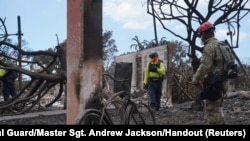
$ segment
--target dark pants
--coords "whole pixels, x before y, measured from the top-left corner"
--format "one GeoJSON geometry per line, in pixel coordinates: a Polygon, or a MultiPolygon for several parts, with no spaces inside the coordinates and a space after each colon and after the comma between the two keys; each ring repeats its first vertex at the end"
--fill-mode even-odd
{"type": "Polygon", "coordinates": [[[4,100],[5,102],[9,100],[10,96],[14,97],[16,95],[15,84],[14,82],[10,82],[4,81],[2,82],[3,86],[2,93],[3,91],[4,100]]]}
{"type": "Polygon", "coordinates": [[[149,99],[149,103],[152,108],[155,108],[155,110],[159,110],[161,102],[162,90],[162,81],[159,80],[157,81],[150,80],[148,84],[149,84],[148,89],[149,99]]]}
{"type": "Polygon", "coordinates": [[[196,95],[195,102],[196,105],[202,107],[204,106],[203,100],[201,98],[201,94],[203,90],[201,87],[196,87],[196,92],[195,90],[196,95]]]}

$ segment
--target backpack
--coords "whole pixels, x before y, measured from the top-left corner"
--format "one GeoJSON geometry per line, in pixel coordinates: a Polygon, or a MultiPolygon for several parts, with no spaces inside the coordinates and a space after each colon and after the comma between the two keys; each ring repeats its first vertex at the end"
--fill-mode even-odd
{"type": "Polygon", "coordinates": [[[223,55],[224,61],[224,65],[223,67],[224,71],[223,75],[225,79],[229,79],[236,78],[238,75],[238,67],[236,63],[235,62],[235,56],[234,56],[232,51],[228,45],[228,44],[222,41],[222,42],[219,43],[219,49],[222,55],[223,55]]]}

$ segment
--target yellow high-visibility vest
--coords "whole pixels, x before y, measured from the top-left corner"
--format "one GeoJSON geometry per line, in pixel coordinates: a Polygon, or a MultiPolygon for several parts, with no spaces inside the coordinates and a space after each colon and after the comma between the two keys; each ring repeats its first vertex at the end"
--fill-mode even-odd
{"type": "Polygon", "coordinates": [[[8,71],[5,69],[0,68],[0,78],[4,76],[8,71]]]}

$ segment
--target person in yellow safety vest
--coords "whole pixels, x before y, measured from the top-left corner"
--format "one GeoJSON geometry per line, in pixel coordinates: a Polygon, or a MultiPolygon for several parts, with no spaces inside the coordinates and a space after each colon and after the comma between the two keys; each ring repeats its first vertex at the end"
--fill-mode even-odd
{"type": "Polygon", "coordinates": [[[1,68],[1,64],[0,67],[0,77],[1,79],[4,75],[5,77],[5,73],[6,75],[8,71],[4,69],[1,68]]]}
{"type": "MultiPolygon", "coordinates": [[[[0,64],[0,80],[4,75],[5,77],[5,73],[6,75],[8,71],[5,69],[1,68],[2,66],[0,64]]],[[[2,57],[0,57],[0,61],[3,62],[4,62],[4,58],[2,57]]]]}
{"type": "MultiPolygon", "coordinates": [[[[2,68],[1,67],[4,67],[0,65],[0,83],[0,87],[2,87],[2,81],[1,81],[3,77],[3,75],[4,77],[7,72],[7,70],[2,68]]],[[[4,58],[2,57],[0,57],[0,62],[3,62],[4,60],[4,58]]]]}
{"type": "MultiPolygon", "coordinates": [[[[4,101],[7,102],[10,98],[10,96],[13,97],[16,95],[15,83],[15,79],[16,79],[18,75],[16,71],[12,70],[8,70],[2,69],[0,67],[0,78],[2,82],[2,92],[4,97],[4,101]]],[[[7,63],[11,66],[13,66],[13,64],[9,62],[7,63]]]]}
{"type": "Polygon", "coordinates": [[[151,108],[157,111],[158,111],[161,105],[160,105],[162,93],[162,82],[164,78],[166,71],[166,69],[164,63],[160,60],[158,58],[158,53],[154,52],[149,55],[150,61],[146,66],[144,76],[144,89],[146,89],[148,90],[149,100],[149,104],[151,108]]]}

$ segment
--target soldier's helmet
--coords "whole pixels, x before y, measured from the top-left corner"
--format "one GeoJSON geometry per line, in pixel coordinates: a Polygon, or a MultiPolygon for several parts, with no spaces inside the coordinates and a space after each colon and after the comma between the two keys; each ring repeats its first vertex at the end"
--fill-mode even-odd
{"type": "Polygon", "coordinates": [[[211,29],[215,30],[215,26],[211,23],[207,21],[208,22],[204,22],[203,25],[202,23],[198,29],[197,36],[200,37],[201,37],[201,34],[205,31],[209,29],[211,29]]]}

